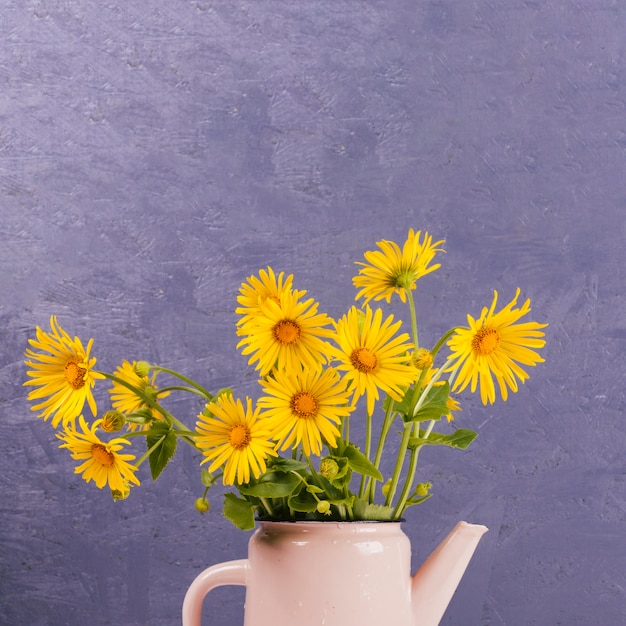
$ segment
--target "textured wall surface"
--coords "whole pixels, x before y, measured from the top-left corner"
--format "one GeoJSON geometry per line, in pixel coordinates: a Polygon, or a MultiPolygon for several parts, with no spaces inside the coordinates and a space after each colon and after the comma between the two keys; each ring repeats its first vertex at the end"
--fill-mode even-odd
{"type": "MultiPolygon", "coordinates": [[[[122,358],[151,360],[189,372],[211,389],[231,384],[247,392],[256,382],[235,347],[233,307],[240,281],[268,264],[287,271],[333,316],[352,305],[354,262],[380,238],[402,240],[410,226],[447,240],[442,269],[420,283],[418,302],[424,343],[488,305],[494,288],[506,303],[519,285],[533,303],[533,318],[549,322],[545,360],[513,399],[486,407],[468,396],[456,424],[480,431],[470,450],[423,453],[421,473],[434,483],[435,498],[409,512],[405,528],[413,543],[416,566],[461,517],[490,527],[442,623],[469,626],[616,625],[626,623],[624,408],[626,133],[625,6],[622,0],[559,1],[273,0],[0,0],[0,520],[0,623],[19,626],[177,625],[185,589],[201,569],[216,562],[245,556],[247,536],[220,519],[218,498],[212,513],[201,518],[192,506],[200,491],[197,456],[185,448],[155,485],[147,477],[129,500],[117,503],[73,474],[73,462],[58,447],[50,425],[36,419],[25,399],[23,356],[27,338],[54,313],[70,333],[94,339],[98,366],[112,371],[122,358]]],[[[209,595],[204,611],[212,626],[234,626],[242,622],[243,589],[225,587],[209,595]]],[[[198,405],[181,399],[177,410],[193,422],[198,405]]],[[[106,406],[104,386],[96,396],[106,406]]]]}

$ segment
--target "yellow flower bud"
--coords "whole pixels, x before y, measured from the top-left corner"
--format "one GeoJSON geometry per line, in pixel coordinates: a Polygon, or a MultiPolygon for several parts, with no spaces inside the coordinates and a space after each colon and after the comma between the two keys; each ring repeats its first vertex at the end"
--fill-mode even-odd
{"type": "Polygon", "coordinates": [[[210,504],[208,500],[202,497],[196,499],[194,505],[196,509],[199,513],[203,514],[207,513],[210,509],[210,504]]]}
{"type": "Polygon", "coordinates": [[[320,474],[327,479],[332,481],[337,475],[339,470],[339,466],[337,462],[333,459],[329,457],[326,457],[320,461],[320,474]]]}
{"type": "Polygon", "coordinates": [[[424,348],[420,348],[414,352],[411,359],[412,364],[419,370],[423,370],[432,367],[433,363],[433,358],[432,353],[428,350],[424,348]]]}
{"type": "Polygon", "coordinates": [[[111,410],[103,414],[101,425],[100,423],[100,428],[106,432],[116,432],[122,429],[126,421],[125,416],[121,413],[117,411],[111,410]]]}
{"type": "Polygon", "coordinates": [[[416,495],[420,496],[424,496],[428,495],[429,492],[433,485],[429,482],[422,482],[424,483],[419,483],[416,487],[415,491],[416,495]]]}
{"type": "Polygon", "coordinates": [[[321,514],[330,515],[331,515],[331,510],[330,512],[331,507],[330,503],[328,501],[322,500],[317,503],[317,512],[321,514]]]}
{"type": "Polygon", "coordinates": [[[391,479],[381,486],[381,491],[383,495],[383,496],[387,497],[389,493],[391,486],[391,479]]]}

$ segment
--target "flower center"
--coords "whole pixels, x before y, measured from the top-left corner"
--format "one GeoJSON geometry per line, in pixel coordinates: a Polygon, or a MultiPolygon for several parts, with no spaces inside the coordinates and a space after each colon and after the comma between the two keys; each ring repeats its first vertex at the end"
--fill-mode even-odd
{"type": "Polygon", "coordinates": [[[240,449],[247,447],[250,443],[251,435],[249,428],[243,424],[232,426],[228,434],[228,441],[233,448],[240,449]]]}
{"type": "Polygon", "coordinates": [[[65,366],[64,374],[67,382],[73,389],[79,389],[83,387],[85,383],[84,377],[87,369],[82,368],[78,365],[78,361],[74,360],[70,360],[65,366]]]}
{"type": "Polygon", "coordinates": [[[500,341],[500,337],[496,329],[483,327],[477,331],[472,340],[472,350],[479,355],[488,355],[498,348],[500,341]]]}
{"type": "Polygon", "coordinates": [[[94,460],[103,466],[108,467],[114,464],[115,459],[114,454],[107,449],[105,445],[101,444],[92,444],[91,448],[91,452],[94,460]]]}
{"type": "Polygon", "coordinates": [[[291,411],[301,418],[306,418],[315,416],[318,409],[318,402],[315,396],[308,392],[299,392],[292,397],[290,404],[291,411]]]}
{"type": "Polygon", "coordinates": [[[365,373],[369,373],[376,369],[378,362],[376,354],[368,348],[357,348],[351,353],[350,359],[353,366],[359,371],[365,373]]]}
{"type": "Polygon", "coordinates": [[[284,345],[289,345],[298,341],[301,333],[301,328],[296,322],[288,319],[285,319],[278,322],[273,329],[273,333],[276,341],[284,345]]]}

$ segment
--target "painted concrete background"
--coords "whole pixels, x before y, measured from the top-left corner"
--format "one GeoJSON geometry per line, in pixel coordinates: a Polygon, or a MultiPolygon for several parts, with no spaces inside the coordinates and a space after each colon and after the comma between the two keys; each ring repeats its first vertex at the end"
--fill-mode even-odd
{"type": "MultiPolygon", "coordinates": [[[[155,485],[143,471],[141,488],[120,504],[73,474],[73,462],[58,447],[50,425],[36,419],[25,399],[23,356],[27,338],[54,313],[69,332],[93,343],[99,367],[112,371],[123,358],[152,360],[190,373],[211,389],[233,384],[241,394],[255,389],[255,377],[236,350],[233,308],[240,281],[268,264],[294,274],[296,284],[319,300],[321,308],[335,317],[352,305],[354,262],[380,238],[402,240],[411,226],[447,240],[442,269],[420,282],[417,305],[425,344],[490,303],[493,288],[506,303],[518,288],[533,301],[532,319],[549,322],[545,360],[513,399],[487,407],[466,394],[456,425],[479,430],[480,436],[468,452],[427,450],[422,456],[421,475],[434,483],[434,499],[409,511],[404,528],[413,543],[416,566],[460,518],[490,526],[442,624],[472,626],[616,625],[626,623],[626,579],[624,427],[624,291],[626,104],[626,5],[620,0],[552,1],[280,0],[1,0],[0,19],[0,624],[23,626],[178,625],[184,590],[204,566],[245,556],[248,536],[221,520],[219,496],[208,516],[197,515],[192,502],[201,493],[197,455],[184,448],[155,485]]],[[[243,622],[243,589],[221,588],[206,598],[206,624],[232,626],[243,622]]],[[[179,416],[193,423],[199,406],[186,398],[175,403],[179,416]]],[[[106,407],[106,385],[95,388],[101,407],[106,407]]]]}

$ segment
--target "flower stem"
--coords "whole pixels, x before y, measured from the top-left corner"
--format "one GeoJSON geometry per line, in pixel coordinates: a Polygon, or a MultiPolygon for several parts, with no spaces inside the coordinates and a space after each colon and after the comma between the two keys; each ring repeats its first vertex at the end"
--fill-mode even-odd
{"type": "MultiPolygon", "coordinates": [[[[412,448],[409,466],[404,486],[393,514],[393,519],[399,519],[402,515],[406,507],[406,503],[412,488],[415,477],[419,452],[422,446],[418,445],[412,448]]],[[[432,431],[434,426],[435,420],[431,420],[421,439],[427,439],[432,431]]],[[[419,436],[419,424],[415,422],[414,427],[414,435],[419,436]]]]}
{"type": "MultiPolygon", "coordinates": [[[[366,417],[365,444],[365,448],[364,452],[367,458],[370,459],[372,438],[372,416],[368,411],[366,417]]],[[[363,498],[365,491],[366,480],[366,476],[362,473],[361,477],[359,493],[359,498],[363,498]]]]}
{"type": "MultiPolygon", "coordinates": [[[[105,372],[98,372],[108,379],[131,390],[145,405],[159,412],[170,426],[174,426],[181,431],[185,432],[189,432],[187,426],[158,403],[151,395],[147,394],[142,390],[129,383],[116,375],[105,372]]],[[[194,448],[197,447],[193,439],[185,435],[180,437],[194,448]]]]}
{"type": "Polygon", "coordinates": [[[171,369],[160,366],[155,365],[151,365],[151,370],[166,373],[178,378],[192,387],[199,391],[202,396],[206,397],[209,401],[213,399],[213,395],[207,390],[203,387],[191,379],[176,371],[171,369]]]}
{"type": "Polygon", "coordinates": [[[165,435],[164,435],[158,439],[140,458],[135,465],[137,468],[149,457],[152,452],[160,446],[165,438],[165,435]]]}
{"type": "Polygon", "coordinates": [[[400,477],[411,434],[413,427],[413,423],[405,423],[403,431],[402,438],[396,459],[396,462],[385,504],[387,506],[391,506],[400,477]]]}
{"type": "MultiPolygon", "coordinates": [[[[387,436],[394,421],[397,414],[393,410],[394,401],[389,398],[389,404],[382,423],[380,435],[374,460],[373,462],[376,469],[379,469],[383,451],[387,436]]],[[[368,486],[369,493],[368,498],[369,503],[373,503],[375,498],[376,484],[377,480],[371,477],[368,486]]]]}
{"type": "Polygon", "coordinates": [[[413,295],[413,290],[410,288],[406,288],[405,291],[407,295],[410,313],[411,322],[414,347],[416,351],[419,347],[419,341],[415,305],[413,295]]]}

